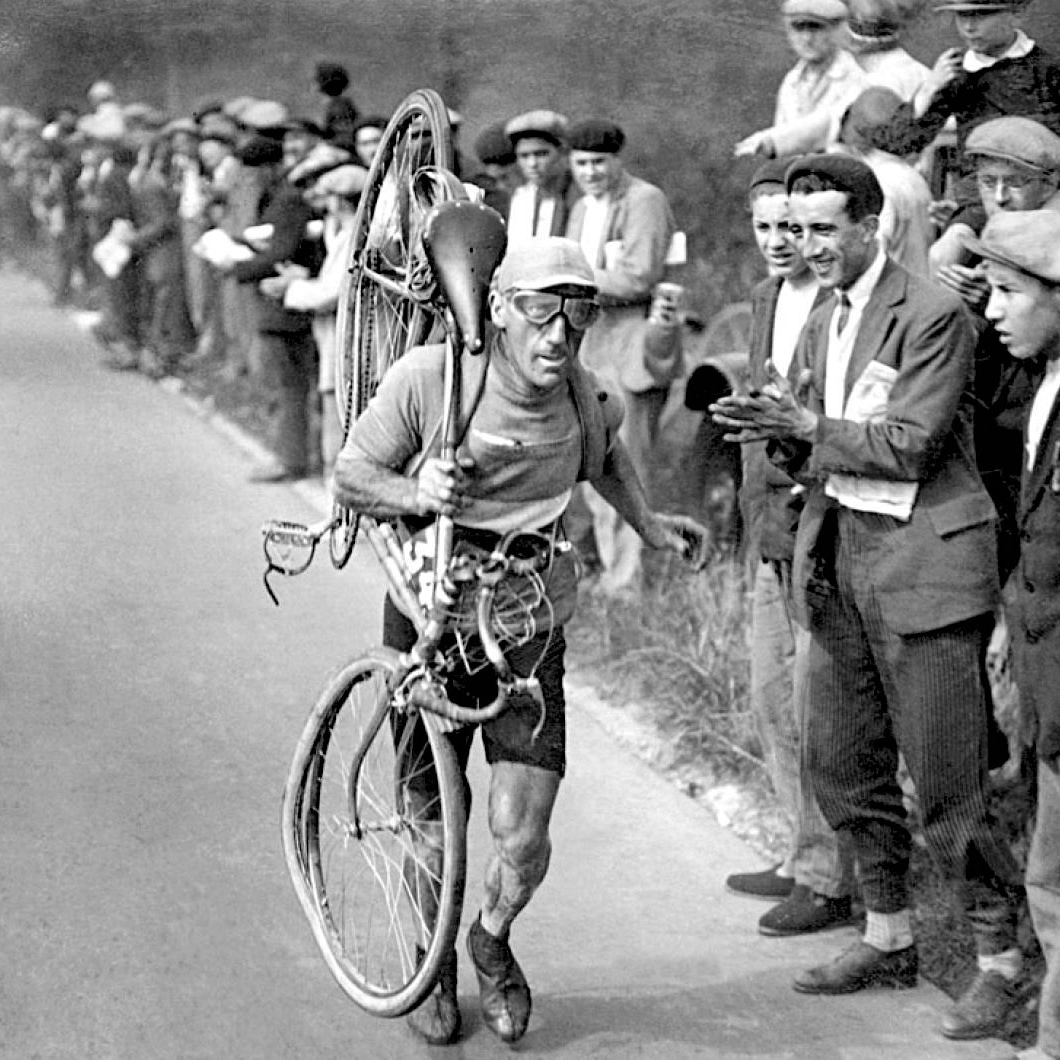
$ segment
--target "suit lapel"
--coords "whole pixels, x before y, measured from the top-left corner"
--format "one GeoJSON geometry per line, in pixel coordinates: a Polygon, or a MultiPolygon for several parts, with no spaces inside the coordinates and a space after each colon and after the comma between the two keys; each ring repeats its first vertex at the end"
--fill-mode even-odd
{"type": "MultiPolygon", "coordinates": [[[[1024,476],[1024,486],[1021,492],[1021,513],[1024,517],[1036,506],[1042,492],[1049,486],[1051,477],[1060,462],[1060,431],[1058,421],[1060,414],[1060,394],[1051,407],[1035,456],[1035,462],[1029,473],[1024,476]]],[[[1024,432],[1024,443],[1027,439],[1027,425],[1025,421],[1024,432]]]]}
{"type": "Polygon", "coordinates": [[[854,384],[868,366],[877,356],[887,339],[896,319],[893,307],[905,299],[906,282],[903,273],[892,261],[888,260],[864,309],[844,380],[844,403],[849,396],[854,384]]]}

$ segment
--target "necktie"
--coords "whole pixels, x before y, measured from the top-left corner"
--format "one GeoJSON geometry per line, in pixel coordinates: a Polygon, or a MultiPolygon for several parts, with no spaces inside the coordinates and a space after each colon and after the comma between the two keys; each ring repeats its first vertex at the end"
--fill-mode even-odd
{"type": "Polygon", "coordinates": [[[848,322],[851,308],[851,304],[848,296],[845,291],[839,290],[836,295],[838,307],[837,322],[837,336],[842,334],[848,322]]]}

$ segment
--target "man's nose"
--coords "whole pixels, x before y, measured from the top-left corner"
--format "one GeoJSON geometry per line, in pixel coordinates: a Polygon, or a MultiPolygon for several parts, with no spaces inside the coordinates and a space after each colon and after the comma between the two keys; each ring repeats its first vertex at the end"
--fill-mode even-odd
{"type": "Polygon", "coordinates": [[[559,312],[549,320],[545,326],[545,335],[548,341],[554,345],[561,345],[566,344],[568,335],[568,322],[566,316],[561,312],[559,312]]]}
{"type": "Polygon", "coordinates": [[[991,290],[987,303],[984,310],[984,316],[993,323],[999,322],[1003,315],[994,290],[991,290]]]}

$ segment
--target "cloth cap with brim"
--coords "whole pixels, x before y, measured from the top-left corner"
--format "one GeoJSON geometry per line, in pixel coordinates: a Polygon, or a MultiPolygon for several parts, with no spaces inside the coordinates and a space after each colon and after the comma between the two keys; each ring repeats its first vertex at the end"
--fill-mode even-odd
{"type": "Polygon", "coordinates": [[[269,129],[283,131],[284,124],[288,121],[289,114],[286,106],[279,102],[266,100],[255,100],[243,108],[237,119],[246,127],[257,130],[269,129]]]}
{"type": "Polygon", "coordinates": [[[1029,0],[984,0],[947,0],[947,2],[935,4],[933,10],[937,13],[951,12],[960,13],[989,13],[1016,10],[1026,6],[1029,0]]]}
{"type": "Polygon", "coordinates": [[[280,164],[283,159],[283,147],[281,141],[261,136],[251,136],[236,148],[235,155],[243,165],[251,168],[280,164]]]}
{"type": "Polygon", "coordinates": [[[979,239],[969,241],[970,248],[982,257],[1019,270],[1052,285],[1060,285],[1060,213],[1050,210],[1031,211],[1001,211],[989,219],[979,239]]]}
{"type": "Polygon", "coordinates": [[[332,143],[324,142],[314,146],[307,156],[295,165],[288,174],[288,180],[295,185],[302,185],[319,178],[321,174],[351,161],[352,154],[332,143]]]}
{"type": "Polygon", "coordinates": [[[328,171],[318,178],[313,187],[313,193],[320,196],[335,195],[347,199],[355,199],[360,196],[367,184],[368,170],[358,165],[344,164],[328,171]]]}
{"type": "Polygon", "coordinates": [[[483,164],[506,165],[512,164],[515,160],[514,150],[512,141],[507,134],[503,123],[497,123],[487,127],[479,134],[474,143],[474,153],[483,164]]]}
{"type": "Polygon", "coordinates": [[[568,119],[557,112],[545,109],[537,109],[512,117],[502,129],[514,145],[519,139],[531,137],[544,139],[558,146],[563,146],[566,142],[569,125],[568,119]]]}
{"type": "Polygon", "coordinates": [[[990,120],[975,127],[967,138],[965,149],[967,155],[997,158],[1043,172],[1055,172],[1060,170],[1060,137],[1039,122],[1020,116],[1006,116],[990,120]]]}
{"type": "Polygon", "coordinates": [[[615,154],[620,152],[625,143],[625,133],[616,123],[603,119],[589,119],[574,125],[569,131],[568,142],[571,149],[596,153],[615,154]]]}
{"type": "Polygon", "coordinates": [[[161,136],[170,137],[175,135],[184,134],[200,138],[202,134],[200,127],[190,118],[183,117],[171,120],[164,125],[159,131],[161,136]]]}
{"type": "Polygon", "coordinates": [[[864,162],[849,155],[835,153],[806,155],[798,159],[789,166],[785,179],[786,186],[790,194],[795,183],[802,177],[818,176],[830,182],[836,190],[843,192],[863,203],[870,214],[879,214],[884,205],[884,195],[879,182],[872,169],[864,162]]]}
{"type": "Polygon", "coordinates": [[[503,292],[514,288],[539,291],[562,286],[577,286],[597,291],[593,270],[579,244],[571,239],[549,236],[522,240],[510,246],[494,277],[494,285],[503,292]]]}
{"type": "Polygon", "coordinates": [[[861,136],[867,136],[876,130],[889,125],[903,103],[901,97],[892,90],[883,86],[871,86],[860,93],[844,114],[841,125],[841,131],[849,130],[861,136]]]}
{"type": "Polygon", "coordinates": [[[846,3],[841,0],[783,0],[781,7],[781,13],[785,18],[830,23],[843,21],[848,18],[849,10],[846,3]]]}

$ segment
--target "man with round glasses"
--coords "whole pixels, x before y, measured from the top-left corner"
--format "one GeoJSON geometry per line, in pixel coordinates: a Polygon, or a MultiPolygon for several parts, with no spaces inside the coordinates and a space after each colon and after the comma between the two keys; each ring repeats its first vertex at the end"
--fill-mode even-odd
{"type": "MultiPolygon", "coordinates": [[[[468,933],[467,947],[478,978],[483,1021],[502,1041],[517,1042],[526,1032],[531,1006],[530,989],[508,943],[511,924],[544,879],[550,856],[549,821],[566,764],[563,678],[565,645],[562,627],[574,612],[577,590],[574,556],[564,546],[561,519],[577,481],[589,480],[651,546],[702,560],[706,531],[689,518],[652,513],[617,429],[622,419],[621,401],[578,364],[577,353],[584,333],[598,313],[594,272],[577,243],[554,236],[514,243],[494,276],[488,302],[493,332],[487,356],[466,361],[459,423],[461,438],[454,460],[441,457],[444,346],[414,348],[387,371],[375,396],[354,425],[335,468],[335,494],[343,504],[378,517],[401,519],[412,533],[425,532],[439,514],[454,518],[454,539],[489,549],[509,530],[534,530],[551,540],[554,554],[545,579],[547,603],[536,637],[507,656],[519,676],[537,675],[545,711],[528,695],[516,695],[502,717],[480,726],[485,754],[491,768],[487,818],[495,850],[486,870],[484,902],[468,933]]],[[[413,1030],[431,1044],[448,1044],[460,1037],[461,1019],[457,999],[457,960],[454,948],[433,994],[407,1018],[413,1030]]],[[[417,639],[410,619],[388,598],[384,613],[384,643],[404,651],[417,639]]],[[[492,700],[491,674],[455,674],[446,689],[453,701],[492,700]]],[[[464,728],[450,735],[462,764],[467,762],[475,730],[464,728]]]]}

